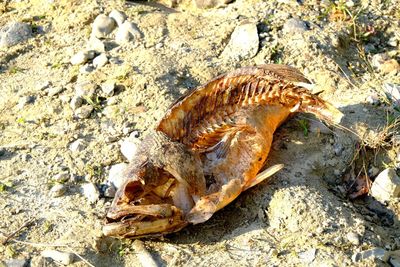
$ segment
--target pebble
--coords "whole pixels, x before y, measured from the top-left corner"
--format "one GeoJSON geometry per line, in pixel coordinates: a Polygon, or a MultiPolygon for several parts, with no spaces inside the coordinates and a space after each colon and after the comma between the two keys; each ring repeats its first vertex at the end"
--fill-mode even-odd
{"type": "Polygon", "coordinates": [[[32,30],[29,24],[18,22],[11,22],[4,26],[0,29],[0,47],[11,47],[28,39],[33,36],[32,35],[32,30]]]}
{"type": "Polygon", "coordinates": [[[76,140],[70,144],[69,149],[73,152],[79,152],[84,150],[87,146],[87,144],[85,140],[81,139],[78,139],[76,140]]]}
{"type": "Polygon", "coordinates": [[[104,94],[108,97],[112,96],[114,93],[115,86],[115,82],[113,81],[107,81],[105,82],[101,85],[101,89],[104,94]]]}
{"type": "Polygon", "coordinates": [[[79,68],[79,72],[82,74],[87,74],[91,72],[96,68],[92,67],[94,66],[90,64],[86,64],[84,65],[79,68]]]}
{"type": "MultiPolygon", "coordinates": [[[[8,267],[25,267],[29,266],[29,261],[26,259],[10,259],[5,261],[5,266],[8,267]]],[[[0,261],[0,266],[2,266],[1,263],[0,261]]]]}
{"type": "Polygon", "coordinates": [[[49,88],[51,86],[51,82],[50,81],[46,81],[44,82],[39,84],[37,90],[42,91],[49,88]]]}
{"type": "Polygon", "coordinates": [[[137,150],[137,146],[139,142],[139,139],[129,137],[125,139],[124,140],[121,144],[120,149],[121,152],[128,161],[131,161],[136,154],[137,150]]]}
{"type": "Polygon", "coordinates": [[[113,19],[114,19],[118,26],[121,26],[123,24],[127,17],[126,14],[120,11],[116,10],[112,10],[109,14],[109,17],[113,19]]]}
{"type": "Polygon", "coordinates": [[[110,34],[115,28],[116,24],[115,20],[103,14],[99,14],[96,18],[93,23],[92,28],[92,35],[98,38],[103,38],[110,34]]]}
{"type": "Polygon", "coordinates": [[[108,185],[104,191],[104,196],[106,197],[113,198],[115,196],[116,192],[116,188],[112,185],[109,186],[108,185]]]}
{"type": "Polygon", "coordinates": [[[105,52],[105,45],[101,40],[96,37],[92,35],[89,39],[89,40],[87,44],[87,49],[94,51],[97,53],[101,53],[105,52]]]}
{"type": "Polygon", "coordinates": [[[63,183],[67,181],[68,179],[69,181],[70,176],[68,172],[66,171],[67,172],[62,172],[55,175],[53,179],[55,181],[59,183],[63,183]]]}
{"type": "Polygon", "coordinates": [[[73,65],[80,65],[86,63],[88,60],[93,58],[94,57],[94,53],[93,52],[85,51],[79,51],[79,52],[72,56],[70,60],[70,63],[73,65]]]}
{"type": "Polygon", "coordinates": [[[83,98],[80,96],[75,96],[71,99],[70,104],[71,109],[75,110],[82,106],[83,102],[83,98]]]}
{"type": "Polygon", "coordinates": [[[118,101],[117,97],[109,97],[111,98],[107,99],[107,105],[114,105],[118,103],[118,101]]]}
{"type": "Polygon", "coordinates": [[[97,85],[89,81],[84,81],[77,84],[76,83],[75,90],[75,95],[78,96],[85,98],[85,97],[90,98],[94,96],[97,86],[97,85]]]}
{"type": "Polygon", "coordinates": [[[52,87],[47,89],[48,95],[50,96],[54,96],[58,94],[64,90],[64,87],[60,86],[55,86],[57,87],[52,87]]]}
{"type": "Polygon", "coordinates": [[[120,163],[118,164],[112,165],[109,171],[109,175],[107,181],[110,184],[114,186],[117,190],[122,186],[125,181],[125,176],[124,178],[123,173],[128,166],[128,164],[124,163],[120,163]]]}
{"type": "Polygon", "coordinates": [[[400,84],[385,83],[383,86],[383,89],[386,94],[390,100],[392,100],[395,104],[396,105],[400,105],[400,84]]]}
{"type": "Polygon", "coordinates": [[[84,195],[89,201],[92,205],[94,203],[99,199],[100,195],[99,191],[95,184],[91,183],[87,183],[82,185],[82,190],[84,195]]]}
{"type": "Polygon", "coordinates": [[[387,43],[388,45],[393,47],[397,47],[398,43],[398,39],[397,41],[396,37],[391,37],[388,41],[387,43]]]}
{"type": "Polygon", "coordinates": [[[290,34],[295,34],[302,33],[308,30],[307,24],[302,20],[297,18],[290,18],[292,19],[288,19],[283,26],[283,33],[290,34]]]}
{"type": "Polygon", "coordinates": [[[50,190],[50,194],[51,196],[57,198],[55,197],[59,197],[63,196],[67,189],[65,185],[61,184],[57,184],[53,186],[50,190]]]}
{"type": "Polygon", "coordinates": [[[140,38],[140,32],[138,28],[134,23],[127,21],[125,21],[118,29],[116,34],[115,36],[115,40],[118,44],[122,44],[127,43],[132,40],[134,40],[140,38]]]}
{"type": "Polygon", "coordinates": [[[35,99],[35,97],[33,96],[23,96],[25,97],[21,97],[18,101],[17,107],[21,110],[22,109],[28,104],[30,104],[34,103],[35,99]]]}
{"type": "Polygon", "coordinates": [[[360,238],[358,234],[354,232],[348,232],[346,236],[349,242],[352,244],[357,246],[360,245],[360,238]]]}
{"type": "Polygon", "coordinates": [[[385,262],[388,260],[389,255],[387,251],[385,249],[381,248],[375,248],[373,249],[372,249],[360,252],[353,254],[352,259],[353,262],[358,262],[368,258],[379,259],[385,262]]]}
{"type": "Polygon", "coordinates": [[[301,252],[298,254],[300,259],[303,263],[309,264],[314,261],[316,255],[316,251],[318,251],[314,248],[303,252],[301,252]]]}
{"type": "Polygon", "coordinates": [[[75,260],[75,256],[73,253],[56,251],[57,250],[45,250],[41,253],[42,257],[54,259],[53,260],[64,265],[68,265],[73,263],[75,260]]]}
{"type": "Polygon", "coordinates": [[[392,168],[388,168],[383,171],[378,175],[373,183],[371,188],[370,193],[373,197],[379,201],[384,202],[396,197],[400,197],[400,178],[396,175],[396,170],[392,168]]]}
{"type": "Polygon", "coordinates": [[[231,38],[229,42],[222,53],[222,57],[229,59],[237,60],[241,60],[251,58],[257,54],[259,46],[259,40],[257,28],[256,24],[250,23],[245,23],[247,24],[238,25],[235,29],[231,36],[231,38]]]}
{"type": "Polygon", "coordinates": [[[370,95],[366,98],[366,102],[372,105],[378,105],[380,102],[380,100],[378,96],[376,95],[370,95]]]}
{"type": "Polygon", "coordinates": [[[93,59],[93,65],[95,69],[100,68],[104,66],[108,63],[108,59],[106,55],[106,54],[103,53],[93,59]]]}

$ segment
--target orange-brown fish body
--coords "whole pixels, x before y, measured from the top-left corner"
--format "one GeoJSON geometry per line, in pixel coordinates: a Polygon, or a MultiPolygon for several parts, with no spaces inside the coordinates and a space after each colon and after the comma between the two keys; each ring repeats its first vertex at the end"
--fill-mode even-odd
{"type": "Polygon", "coordinates": [[[104,228],[107,235],[136,237],[158,233],[165,233],[178,230],[188,223],[196,224],[206,221],[218,210],[230,203],[243,191],[257,184],[282,168],[282,165],[276,165],[259,174],[269,153],[275,130],[294,112],[309,112],[330,123],[339,123],[342,115],[338,110],[317,96],[312,94],[306,88],[311,84],[300,72],[293,68],[280,65],[264,65],[260,66],[243,68],[220,76],[193,91],[171,107],[156,128],[156,133],[147,143],[151,145],[139,152],[137,158],[144,157],[141,163],[133,163],[136,167],[126,174],[127,186],[135,180],[136,191],[151,193],[134,193],[133,187],[126,186],[120,189],[107,218],[112,218],[104,228]],[[165,202],[169,205],[163,213],[143,214],[149,211],[138,208],[133,212],[130,206],[140,207],[141,203],[148,205],[160,205],[165,202]],[[125,214],[129,214],[129,223],[137,228],[128,227],[125,214]],[[136,231],[139,226],[145,230],[136,231]],[[118,213],[125,217],[114,215],[118,213]]]}

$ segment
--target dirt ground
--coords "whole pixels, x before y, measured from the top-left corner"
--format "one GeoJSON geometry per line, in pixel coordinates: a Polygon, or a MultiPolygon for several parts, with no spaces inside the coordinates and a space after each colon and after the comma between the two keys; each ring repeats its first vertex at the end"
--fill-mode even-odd
{"type": "Polygon", "coordinates": [[[348,3],[313,0],[309,1],[280,0],[276,1],[242,0],[210,9],[199,9],[189,2],[170,8],[150,2],[138,2],[87,0],[57,1],[41,0],[0,2],[0,28],[15,20],[32,25],[33,37],[10,48],[0,48],[0,231],[4,237],[14,232],[31,218],[33,222],[19,231],[5,244],[0,246],[0,264],[11,259],[23,259],[33,266],[59,266],[56,262],[40,256],[43,250],[54,249],[79,255],[71,266],[141,266],[132,242],[103,237],[100,229],[112,199],[101,196],[95,203],[90,203],[81,191],[83,182],[93,182],[99,187],[107,181],[109,166],[127,161],[120,151],[120,143],[128,134],[122,130],[128,125],[142,137],[155,125],[173,101],[183,94],[219,74],[244,66],[271,63],[287,64],[296,67],[315,83],[315,90],[345,114],[342,124],[347,130],[336,128],[327,129],[316,123],[314,117],[300,113],[278,129],[267,165],[284,163],[286,167],[271,179],[245,192],[235,201],[203,224],[192,226],[159,239],[143,239],[144,245],[160,266],[391,266],[375,256],[355,263],[351,258],[355,253],[378,247],[390,251],[400,250],[400,199],[394,198],[384,205],[368,195],[352,200],[348,195],[349,176],[358,145],[364,144],[368,155],[364,163],[366,170],[376,169],[380,171],[397,164],[399,148],[379,134],[400,115],[383,91],[385,84],[400,84],[400,70],[375,69],[373,59],[376,54],[385,53],[392,59],[400,61],[400,14],[398,1],[359,0],[348,3]],[[86,73],[79,69],[83,66],[70,64],[71,57],[86,46],[94,19],[101,13],[107,14],[114,9],[123,11],[141,32],[141,38],[122,45],[115,44],[113,34],[103,40],[110,62],[103,67],[86,73]],[[102,97],[95,103],[93,113],[86,119],[77,119],[69,103],[78,84],[85,80],[99,86],[106,81],[116,81],[117,88],[111,105],[108,96],[102,97]],[[223,53],[236,26],[245,23],[256,23],[260,42],[257,54],[253,57],[236,59],[224,57],[223,53]],[[55,177],[61,172],[67,172],[72,178],[62,182],[66,191],[59,197],[52,196],[50,189],[56,184],[55,177]],[[305,22],[304,30],[285,31],[284,26],[290,18],[298,18],[305,22]],[[85,147],[80,151],[71,151],[70,144],[77,139],[85,140],[85,147]],[[62,91],[52,95],[43,88],[46,83],[51,88],[61,87],[62,91]],[[19,104],[25,96],[32,100],[24,105],[19,104]],[[376,97],[379,104],[372,103],[371,96],[376,97]]]}

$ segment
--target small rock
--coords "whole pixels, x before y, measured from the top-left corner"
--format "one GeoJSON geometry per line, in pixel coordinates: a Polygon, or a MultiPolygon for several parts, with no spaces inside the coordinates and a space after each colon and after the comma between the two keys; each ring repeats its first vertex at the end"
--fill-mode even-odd
{"type": "Polygon", "coordinates": [[[33,96],[25,96],[20,98],[17,105],[18,109],[23,109],[27,104],[31,104],[34,103],[35,99],[35,97],[33,96]]]}
{"type": "Polygon", "coordinates": [[[67,189],[65,185],[61,184],[57,184],[53,186],[50,190],[50,196],[54,197],[56,197],[54,198],[63,196],[67,189]]]}
{"type": "Polygon", "coordinates": [[[71,96],[67,95],[60,95],[59,98],[63,104],[68,104],[71,100],[71,96]]]}
{"type": "Polygon", "coordinates": [[[78,152],[82,151],[86,148],[87,144],[85,140],[81,139],[77,139],[77,140],[72,143],[71,143],[69,147],[72,152],[78,152]]]}
{"type": "Polygon", "coordinates": [[[389,200],[392,198],[399,197],[400,195],[400,179],[397,175],[395,169],[389,168],[381,172],[376,178],[372,185],[371,190],[370,192],[373,197],[380,201],[384,202],[389,200]]]}
{"type": "Polygon", "coordinates": [[[371,64],[373,68],[379,69],[382,64],[386,61],[390,59],[388,55],[385,53],[379,53],[374,55],[373,55],[371,60],[371,64]]]}
{"type": "Polygon", "coordinates": [[[71,99],[70,104],[71,109],[75,110],[82,106],[83,102],[83,98],[79,96],[75,96],[71,99]]]}
{"type": "Polygon", "coordinates": [[[116,26],[116,24],[115,20],[103,14],[99,14],[96,18],[93,23],[92,28],[92,35],[93,35],[98,38],[103,38],[105,37],[113,31],[116,26]]]}
{"type": "MultiPolygon", "coordinates": [[[[5,266],[8,267],[27,267],[29,264],[28,260],[24,259],[13,259],[5,261],[5,266]]],[[[0,266],[2,266],[1,263],[0,266]]]]}
{"type": "Polygon", "coordinates": [[[137,150],[137,146],[140,141],[138,139],[129,137],[130,138],[126,138],[121,144],[121,146],[120,148],[121,152],[125,157],[128,161],[131,161],[136,154],[137,150]]]}
{"type": "Polygon", "coordinates": [[[370,95],[366,98],[366,102],[372,105],[378,105],[380,102],[379,96],[375,95],[370,95]]]}
{"type": "Polygon", "coordinates": [[[222,57],[235,60],[239,60],[251,58],[257,54],[259,46],[259,40],[257,28],[256,24],[248,23],[237,26],[231,36],[231,38],[221,55],[222,57]]]}
{"type": "Polygon", "coordinates": [[[368,258],[379,259],[382,261],[386,262],[387,261],[389,257],[389,253],[385,250],[381,248],[376,248],[372,249],[360,252],[353,254],[352,258],[353,262],[358,262],[368,258]]]}
{"type": "Polygon", "coordinates": [[[354,232],[348,232],[346,236],[349,242],[354,245],[358,246],[360,243],[360,238],[358,234],[354,232]]]}
{"type": "Polygon", "coordinates": [[[118,99],[115,97],[109,97],[111,98],[107,99],[107,105],[114,105],[118,103],[118,99]]]}
{"type": "Polygon", "coordinates": [[[388,41],[387,43],[388,45],[393,47],[397,47],[398,43],[398,39],[397,41],[396,37],[391,37],[388,41]]]}
{"type": "Polygon", "coordinates": [[[95,55],[94,51],[80,51],[71,57],[70,63],[73,65],[80,65],[85,63],[90,59],[92,59],[95,55]]]}
{"type": "Polygon", "coordinates": [[[60,263],[64,265],[68,265],[73,263],[75,260],[75,256],[73,253],[56,251],[57,250],[44,250],[42,253],[42,257],[54,259],[53,260],[60,263]]]}
{"type": "Polygon", "coordinates": [[[60,86],[55,86],[57,87],[52,87],[47,90],[49,96],[54,96],[58,94],[64,90],[64,87],[60,86]]]}
{"type": "Polygon", "coordinates": [[[290,20],[289,18],[283,26],[283,33],[290,34],[295,34],[302,33],[308,30],[307,24],[302,20],[300,19],[295,18],[291,18],[290,20]]]}
{"type": "Polygon", "coordinates": [[[400,64],[395,59],[391,59],[386,61],[380,66],[380,68],[381,72],[386,73],[398,73],[400,70],[400,64]]]}
{"type": "Polygon", "coordinates": [[[32,30],[30,26],[28,24],[19,22],[11,22],[6,25],[0,29],[0,47],[10,47],[22,42],[28,39],[32,36],[32,30]]]}
{"type": "Polygon", "coordinates": [[[105,45],[101,40],[96,37],[92,35],[89,39],[89,40],[87,44],[87,49],[94,51],[98,53],[102,53],[105,52],[105,45]]]}
{"type": "Polygon", "coordinates": [[[121,26],[123,24],[127,17],[126,14],[120,11],[116,10],[113,10],[109,13],[109,17],[115,20],[118,26],[121,26]]]}
{"type": "Polygon", "coordinates": [[[55,181],[59,183],[63,183],[67,181],[67,179],[68,181],[70,176],[68,172],[63,172],[56,174],[53,179],[55,181]]]}
{"type": "Polygon", "coordinates": [[[94,69],[93,65],[89,64],[86,64],[82,66],[79,69],[79,73],[83,74],[87,74],[93,71],[94,71],[95,67],[94,69]]]}
{"type": "Polygon", "coordinates": [[[301,252],[298,254],[301,261],[304,263],[308,264],[314,261],[316,254],[316,252],[317,250],[313,248],[314,249],[310,249],[304,252],[301,252]]]}
{"type": "Polygon", "coordinates": [[[109,171],[109,176],[107,181],[112,185],[118,190],[124,183],[126,179],[123,174],[123,173],[128,166],[128,164],[124,163],[120,163],[118,164],[112,165],[109,171]]]}
{"type": "Polygon", "coordinates": [[[108,59],[106,55],[103,53],[101,54],[95,58],[94,58],[93,62],[93,66],[96,68],[100,68],[104,66],[108,63],[108,59]]]}
{"type": "Polygon", "coordinates": [[[116,187],[115,189],[114,185],[110,185],[109,187],[108,185],[104,191],[104,196],[106,197],[113,198],[115,196],[116,192],[116,187]]]}
{"type": "Polygon", "coordinates": [[[87,183],[83,185],[82,184],[82,189],[84,196],[88,199],[91,204],[95,203],[99,198],[100,196],[99,190],[97,188],[95,184],[91,183],[87,183]]]}
{"type": "Polygon", "coordinates": [[[38,85],[38,86],[37,90],[41,91],[47,89],[51,86],[51,82],[50,81],[46,81],[42,83],[38,85]]]}
{"type": "Polygon", "coordinates": [[[333,149],[336,156],[340,156],[343,150],[343,147],[340,143],[336,143],[333,145],[333,149]]]}
{"type": "Polygon", "coordinates": [[[75,90],[75,95],[81,97],[86,98],[84,97],[91,98],[94,96],[97,86],[97,85],[89,81],[84,81],[77,84],[76,83],[75,90]]]}
{"type": "Polygon", "coordinates": [[[396,104],[394,105],[400,105],[400,84],[396,84],[386,83],[383,86],[383,88],[388,98],[396,104]]]}
{"type": "Polygon", "coordinates": [[[113,95],[114,93],[115,86],[115,82],[113,81],[108,81],[104,82],[101,86],[101,88],[104,94],[108,97],[113,95]]]}
{"type": "Polygon", "coordinates": [[[122,44],[127,43],[132,40],[139,39],[141,34],[138,28],[134,23],[127,21],[126,21],[118,28],[117,32],[115,36],[115,40],[118,44],[122,44]]]}
{"type": "Polygon", "coordinates": [[[75,110],[75,116],[81,119],[85,119],[89,117],[94,108],[90,105],[85,105],[75,110]]]}

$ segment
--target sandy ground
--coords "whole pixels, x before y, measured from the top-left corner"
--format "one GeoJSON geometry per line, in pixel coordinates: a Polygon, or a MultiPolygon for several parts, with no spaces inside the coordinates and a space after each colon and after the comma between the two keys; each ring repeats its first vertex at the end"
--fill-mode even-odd
{"type": "MultiPolygon", "coordinates": [[[[282,63],[297,67],[314,83],[322,98],[329,100],[345,114],[342,124],[353,132],[337,129],[320,131],[313,117],[304,114],[294,117],[278,130],[268,164],[285,163],[285,168],[269,181],[243,193],[238,199],[203,224],[189,227],[160,239],[145,239],[143,244],[161,266],[384,266],[390,264],[373,257],[361,262],[353,262],[351,258],[354,253],[377,247],[391,251],[400,250],[400,201],[394,198],[385,206],[369,195],[352,201],[347,197],[345,178],[350,171],[360,135],[368,143],[367,169],[374,167],[380,171],[396,164],[397,149],[392,144],[372,146],[372,140],[380,140],[377,136],[388,123],[388,119],[398,115],[382,92],[385,83],[400,84],[400,71],[384,72],[374,69],[370,63],[375,54],[385,52],[395,60],[400,58],[399,42],[400,15],[396,1],[354,1],[354,6],[334,4],[327,1],[283,1],[239,0],[222,7],[202,10],[182,5],[175,9],[146,4],[126,4],[122,1],[57,1],[33,0],[29,1],[11,1],[0,16],[0,28],[12,21],[23,21],[33,26],[33,38],[12,47],[0,49],[0,229],[4,236],[12,233],[32,217],[34,222],[20,231],[6,244],[0,246],[0,260],[25,259],[33,266],[58,266],[54,261],[40,257],[43,250],[52,249],[78,254],[94,266],[141,266],[131,240],[119,240],[102,237],[101,228],[105,214],[112,199],[103,197],[91,204],[81,191],[81,185],[85,180],[99,186],[107,180],[109,166],[126,161],[119,150],[119,141],[126,137],[122,129],[128,124],[142,137],[164,113],[170,104],[181,95],[219,74],[238,67],[266,63],[282,63]],[[141,38],[121,46],[113,42],[113,34],[105,40],[107,57],[115,59],[103,67],[88,73],[81,73],[80,67],[69,64],[71,56],[83,49],[89,37],[93,20],[101,13],[107,14],[114,9],[125,12],[129,20],[135,23],[142,34],[141,38]],[[116,81],[115,104],[107,104],[108,97],[102,98],[88,119],[76,119],[69,103],[78,84],[85,80],[97,85],[109,80],[116,81]],[[257,53],[254,57],[238,60],[221,57],[235,27],[245,22],[257,24],[260,41],[257,53]],[[56,184],[54,177],[63,171],[76,178],[63,182],[66,191],[61,197],[52,197],[49,190],[56,184]],[[298,33],[284,33],[283,26],[291,16],[306,21],[306,31],[298,33]],[[70,151],[70,143],[78,139],[85,139],[86,145],[82,151],[70,151]],[[51,97],[42,87],[49,82],[50,88],[63,87],[62,91],[51,97]],[[35,100],[21,107],[19,100],[29,95],[35,100]],[[367,98],[375,95],[380,99],[381,105],[372,105],[367,98]],[[310,126],[306,136],[300,122],[306,121],[310,126]],[[110,135],[117,137],[112,143],[107,139],[110,135]],[[394,46],[389,43],[393,38],[398,41],[394,46]]],[[[77,257],[73,266],[87,266],[86,262],[77,257]]]]}

